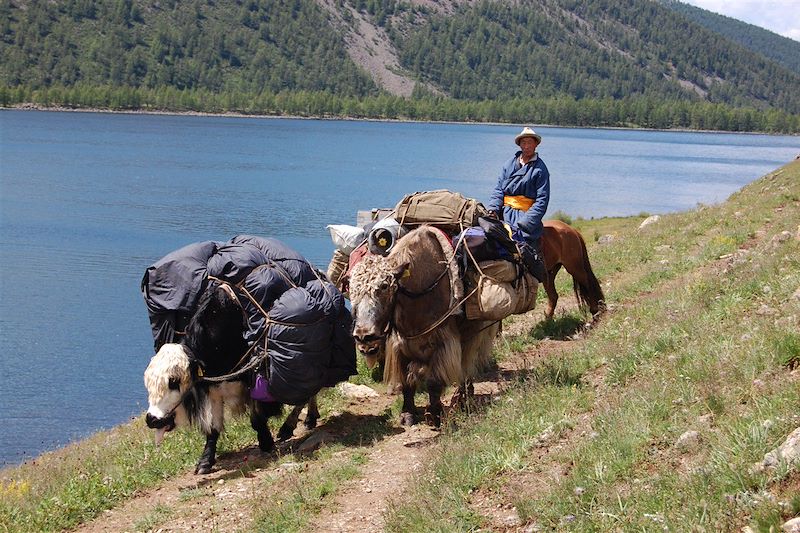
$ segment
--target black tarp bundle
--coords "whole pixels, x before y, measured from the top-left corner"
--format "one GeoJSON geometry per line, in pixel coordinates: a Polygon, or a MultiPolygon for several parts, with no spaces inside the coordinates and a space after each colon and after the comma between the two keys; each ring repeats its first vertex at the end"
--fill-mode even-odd
{"type": "Polygon", "coordinates": [[[141,287],[149,315],[156,351],[165,343],[177,341],[190,320],[200,296],[207,287],[209,276],[230,283],[238,294],[248,320],[245,338],[249,344],[257,342],[261,351],[266,344],[269,361],[269,393],[282,403],[293,404],[303,403],[325,386],[332,386],[356,373],[355,348],[351,333],[351,316],[341,293],[309,264],[302,256],[278,240],[251,236],[238,236],[225,243],[209,241],[189,245],[169,254],[149,267],[144,274],[141,287]]]}

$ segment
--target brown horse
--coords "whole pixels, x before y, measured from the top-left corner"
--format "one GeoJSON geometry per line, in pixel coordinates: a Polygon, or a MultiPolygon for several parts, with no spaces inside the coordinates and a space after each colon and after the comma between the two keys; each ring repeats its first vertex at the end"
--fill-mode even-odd
{"type": "Polygon", "coordinates": [[[427,226],[422,226],[399,240],[387,257],[368,255],[354,267],[350,281],[350,293],[354,322],[353,335],[359,351],[366,356],[368,363],[374,363],[382,348],[385,354],[385,380],[389,385],[400,384],[403,392],[402,425],[412,425],[415,421],[414,395],[418,383],[425,382],[429,395],[429,404],[425,413],[426,420],[434,426],[440,426],[443,409],[441,395],[448,384],[459,384],[456,398],[463,399],[470,393],[470,380],[484,367],[491,354],[492,343],[499,330],[499,322],[467,320],[462,310],[463,287],[449,239],[440,231],[427,226]]]}
{"type": "Polygon", "coordinates": [[[548,297],[548,305],[544,315],[549,319],[553,317],[558,297],[555,287],[555,278],[562,265],[573,278],[573,286],[576,297],[580,304],[587,305],[592,315],[596,317],[605,310],[604,296],[600,284],[591,268],[584,239],[578,231],[567,224],[558,220],[546,220],[544,224],[542,244],[545,266],[548,273],[547,279],[543,284],[548,297]]]}

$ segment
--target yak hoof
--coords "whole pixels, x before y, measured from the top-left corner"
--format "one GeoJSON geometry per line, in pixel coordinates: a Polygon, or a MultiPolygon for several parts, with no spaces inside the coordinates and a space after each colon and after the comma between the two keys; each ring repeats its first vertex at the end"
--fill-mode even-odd
{"type": "Polygon", "coordinates": [[[214,463],[213,461],[211,462],[202,462],[198,463],[195,470],[195,474],[201,475],[211,473],[214,463]]]}
{"type": "MultiPolygon", "coordinates": [[[[284,441],[292,438],[294,433],[294,427],[287,426],[283,425],[280,429],[277,435],[278,441],[284,441]]],[[[264,451],[270,451],[272,447],[271,445],[268,450],[261,450],[264,451]]]]}
{"type": "Polygon", "coordinates": [[[424,415],[426,423],[431,426],[438,428],[441,426],[441,412],[434,412],[427,410],[424,415]]]}
{"type": "Polygon", "coordinates": [[[405,412],[400,414],[400,424],[403,426],[413,426],[416,422],[415,418],[413,414],[409,412],[405,412]]]}
{"type": "Polygon", "coordinates": [[[311,430],[315,428],[317,424],[318,419],[316,417],[312,418],[311,417],[307,417],[304,422],[304,425],[307,430],[311,430]]]}
{"type": "Polygon", "coordinates": [[[271,434],[268,429],[264,431],[258,433],[258,438],[259,448],[261,452],[266,453],[271,452],[275,447],[274,441],[271,434]]]}

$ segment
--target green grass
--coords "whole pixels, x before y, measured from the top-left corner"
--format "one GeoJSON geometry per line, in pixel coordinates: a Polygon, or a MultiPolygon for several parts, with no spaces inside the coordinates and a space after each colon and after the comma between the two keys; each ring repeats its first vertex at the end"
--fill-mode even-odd
{"type": "MultiPolygon", "coordinates": [[[[26,533],[30,531],[62,531],[88,521],[107,509],[113,508],[142,490],[153,487],[174,476],[192,470],[203,448],[205,438],[196,430],[176,430],[167,435],[160,447],[155,448],[152,431],[147,429],[141,416],[131,423],[100,433],[62,449],[41,456],[20,466],[6,468],[0,471],[0,531],[26,533]]],[[[246,416],[228,422],[218,444],[218,456],[256,444],[256,437],[246,416]]],[[[323,417],[342,410],[344,401],[335,389],[326,389],[320,396],[320,412],[323,417]]],[[[355,437],[368,444],[386,425],[386,416],[361,425],[355,437]]],[[[148,530],[168,518],[168,509],[158,508],[137,521],[137,528],[148,530]]],[[[283,421],[282,417],[269,421],[274,435],[283,421]]],[[[368,382],[370,377],[361,375],[359,381],[368,382]]]]}
{"type": "Polygon", "coordinates": [[[266,497],[253,499],[249,504],[254,511],[254,521],[250,530],[264,532],[287,533],[305,531],[310,520],[324,508],[332,499],[336,492],[343,483],[359,474],[366,461],[365,454],[358,450],[350,454],[337,456],[333,456],[342,449],[338,447],[330,447],[315,454],[316,469],[291,474],[286,484],[289,488],[280,492],[277,496],[266,486],[263,494],[270,494],[266,497]]]}
{"type": "Polygon", "coordinates": [[[155,530],[159,526],[167,521],[171,515],[171,511],[169,507],[162,504],[158,504],[143,517],[136,521],[134,525],[135,531],[144,533],[146,532],[155,530]]]}
{"type": "MultiPolygon", "coordinates": [[[[139,417],[135,422],[95,436],[17,467],[3,469],[0,482],[4,488],[0,493],[0,531],[58,531],[80,524],[129,497],[142,488],[157,485],[165,479],[191,467],[203,445],[198,435],[180,432],[170,436],[159,449],[154,447],[152,436],[139,417]],[[11,485],[24,486],[24,490],[4,490],[11,485]]],[[[219,446],[222,451],[240,445],[234,432],[229,432],[219,446]]]]}
{"type": "Polygon", "coordinates": [[[585,314],[570,313],[566,314],[557,314],[551,319],[542,321],[536,324],[530,334],[533,339],[541,340],[547,338],[559,340],[565,340],[582,331],[588,318],[585,314]]]}

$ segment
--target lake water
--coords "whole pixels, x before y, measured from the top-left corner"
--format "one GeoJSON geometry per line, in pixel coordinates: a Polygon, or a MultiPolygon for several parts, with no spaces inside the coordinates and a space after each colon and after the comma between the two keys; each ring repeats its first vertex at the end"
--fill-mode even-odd
{"type": "MultiPolygon", "coordinates": [[[[174,249],[200,240],[226,240],[239,233],[269,236],[283,240],[324,271],[334,249],[325,224],[355,224],[356,210],[391,206],[409,192],[446,188],[486,201],[501,165],[514,151],[513,138],[520,126],[467,125],[10,111],[0,111],[0,428],[0,464],[13,464],[144,412],[148,403],[141,376],[152,354],[152,339],[139,285],[145,267],[174,249]]],[[[800,137],[704,133],[538,128],[544,139],[539,152],[551,171],[552,195],[549,213],[561,210],[573,216],[592,217],[670,212],[724,200],[733,191],[800,155],[800,137]]]]}

